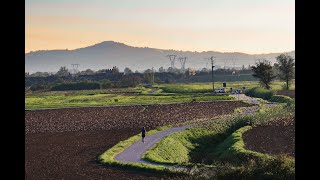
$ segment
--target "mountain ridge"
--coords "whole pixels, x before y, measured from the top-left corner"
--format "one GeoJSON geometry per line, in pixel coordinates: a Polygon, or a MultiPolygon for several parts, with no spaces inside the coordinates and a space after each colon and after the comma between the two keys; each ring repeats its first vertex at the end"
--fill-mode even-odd
{"type": "MultiPolygon", "coordinates": [[[[177,54],[177,59],[175,67],[180,68],[178,58],[180,56],[186,56],[187,60],[186,67],[191,67],[196,69],[200,69],[207,66],[206,57],[215,56],[217,66],[233,66],[232,58],[236,58],[236,66],[254,64],[254,59],[264,58],[274,63],[275,61],[275,57],[281,53],[250,54],[239,52],[229,52],[207,51],[198,52],[196,51],[187,51],[168,49],[161,49],[146,47],[138,47],[130,46],[120,42],[110,41],[103,41],[99,43],[85,47],[70,50],[66,49],[46,50],[31,51],[25,54],[25,72],[35,72],[39,71],[46,72],[53,72],[58,70],[62,66],[66,66],[70,68],[71,64],[80,64],[79,70],[91,69],[94,70],[110,68],[116,66],[123,70],[126,66],[133,70],[144,70],[152,67],[157,68],[162,67],[167,68],[171,65],[166,55],[171,54],[177,54]]],[[[284,53],[294,56],[295,50],[284,53]]]]}

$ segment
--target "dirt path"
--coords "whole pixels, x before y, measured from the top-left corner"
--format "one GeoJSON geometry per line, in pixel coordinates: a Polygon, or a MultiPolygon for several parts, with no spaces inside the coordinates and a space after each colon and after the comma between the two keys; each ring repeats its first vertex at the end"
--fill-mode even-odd
{"type": "Polygon", "coordinates": [[[124,162],[138,162],[156,165],[158,164],[150,163],[141,159],[142,154],[145,152],[167,135],[187,129],[187,128],[193,126],[191,125],[186,125],[184,126],[176,127],[166,130],[156,133],[152,135],[148,136],[145,137],[145,142],[143,143],[140,141],[139,141],[132,145],[124,151],[123,152],[118,154],[115,158],[116,160],[124,162]]]}
{"type": "MultiPolygon", "coordinates": [[[[150,164],[158,166],[172,167],[174,166],[169,166],[161,164],[153,163],[152,163],[145,161],[141,158],[143,153],[145,153],[148,149],[152,148],[155,144],[165,137],[173,133],[181,131],[193,126],[197,125],[199,123],[195,123],[193,124],[177,127],[176,127],[166,130],[160,132],[149,136],[146,136],[145,140],[145,144],[140,141],[139,141],[135,143],[125,150],[117,155],[116,155],[115,159],[122,162],[128,162],[141,163],[150,164]]],[[[243,94],[232,95],[238,98],[239,96],[239,99],[244,99],[254,104],[261,104],[259,103],[261,102],[254,98],[252,98],[243,94]]],[[[242,115],[246,115],[255,113],[259,108],[255,106],[248,108],[243,112],[242,111],[242,115]]],[[[270,104],[270,106],[274,105],[276,104],[270,104]]]]}

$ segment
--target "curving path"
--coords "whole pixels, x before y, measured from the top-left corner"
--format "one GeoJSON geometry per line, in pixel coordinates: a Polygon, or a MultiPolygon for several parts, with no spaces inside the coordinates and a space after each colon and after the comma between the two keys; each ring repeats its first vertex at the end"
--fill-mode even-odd
{"type": "Polygon", "coordinates": [[[142,143],[142,141],[139,141],[135,143],[125,150],[117,155],[116,155],[115,159],[122,162],[133,162],[149,164],[153,165],[169,167],[170,166],[165,165],[148,162],[141,159],[142,154],[144,153],[163,138],[166,136],[175,132],[178,132],[186,129],[196,124],[189,124],[191,125],[179,126],[181,127],[176,127],[159,132],[152,135],[148,136],[145,137],[145,143],[142,143]]]}
{"type": "MultiPolygon", "coordinates": [[[[149,164],[151,165],[160,166],[176,168],[176,167],[168,165],[153,163],[145,161],[141,158],[143,153],[144,153],[162,139],[167,136],[173,133],[181,131],[193,126],[194,126],[200,123],[196,123],[187,125],[184,126],[176,127],[156,133],[152,135],[148,136],[145,137],[145,144],[140,141],[139,141],[135,143],[128,148],[126,149],[122,152],[115,156],[115,160],[123,162],[129,162],[140,163],[149,164]]],[[[255,98],[250,97],[243,94],[233,94],[230,96],[233,96],[240,99],[246,100],[252,103],[257,105],[261,103],[260,101],[255,98]]],[[[249,108],[248,108],[241,114],[244,115],[251,114],[255,113],[258,109],[258,107],[254,106],[249,108]]],[[[271,104],[267,106],[271,106],[276,104],[271,104]]]]}

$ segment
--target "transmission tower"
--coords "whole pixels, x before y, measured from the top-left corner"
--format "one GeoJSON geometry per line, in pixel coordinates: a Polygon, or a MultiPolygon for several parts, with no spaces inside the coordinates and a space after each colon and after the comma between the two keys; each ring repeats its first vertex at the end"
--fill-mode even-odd
{"type": "Polygon", "coordinates": [[[178,58],[181,64],[181,68],[182,72],[185,72],[185,65],[187,57],[180,57],[178,58]]]}
{"type": "Polygon", "coordinates": [[[78,70],[79,64],[70,64],[72,65],[73,72],[75,75],[77,71],[78,73],[78,70]]]}
{"type": "Polygon", "coordinates": [[[231,60],[233,64],[233,68],[235,71],[235,67],[236,59],[234,55],[232,55],[231,60]]]}
{"type": "Polygon", "coordinates": [[[168,56],[171,64],[171,68],[174,69],[174,67],[176,55],[167,55],[167,58],[168,56]]]}

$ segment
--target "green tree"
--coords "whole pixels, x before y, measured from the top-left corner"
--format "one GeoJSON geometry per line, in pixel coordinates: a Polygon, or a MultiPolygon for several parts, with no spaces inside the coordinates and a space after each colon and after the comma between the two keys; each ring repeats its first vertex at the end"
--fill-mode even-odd
{"type": "Polygon", "coordinates": [[[47,72],[36,72],[27,76],[34,77],[45,77],[49,76],[49,73],[47,72]]]}
{"type": "Polygon", "coordinates": [[[166,70],[162,67],[160,67],[159,70],[160,73],[166,72],[166,70]]]}
{"type": "Polygon", "coordinates": [[[286,85],[286,90],[290,90],[289,89],[292,79],[294,79],[295,59],[291,57],[291,56],[283,54],[282,54],[277,57],[276,56],[277,62],[275,65],[278,71],[280,80],[281,80],[285,81],[286,85]]]}
{"type": "Polygon", "coordinates": [[[264,59],[263,60],[259,60],[259,62],[256,62],[256,66],[253,66],[251,67],[254,73],[253,76],[259,79],[260,82],[262,86],[263,86],[267,89],[270,89],[270,85],[273,80],[274,80],[276,76],[273,73],[273,71],[272,66],[270,62],[264,59]]]}
{"type": "Polygon", "coordinates": [[[64,67],[60,67],[59,71],[55,74],[58,76],[69,76],[70,74],[67,68],[65,67],[67,66],[62,66],[64,67]]]}
{"type": "Polygon", "coordinates": [[[130,68],[126,67],[124,70],[124,73],[125,75],[133,73],[133,72],[130,68]]]}
{"type": "Polygon", "coordinates": [[[152,82],[153,75],[153,71],[150,69],[148,69],[144,71],[144,75],[143,75],[145,82],[151,84],[152,82]]]}
{"type": "Polygon", "coordinates": [[[115,66],[113,66],[112,70],[112,74],[119,74],[119,68],[115,66]]]}
{"type": "Polygon", "coordinates": [[[87,69],[78,73],[81,75],[93,75],[96,73],[94,71],[90,69],[87,69]]]}

